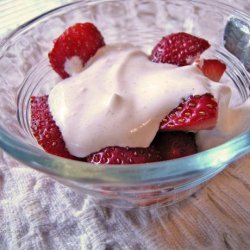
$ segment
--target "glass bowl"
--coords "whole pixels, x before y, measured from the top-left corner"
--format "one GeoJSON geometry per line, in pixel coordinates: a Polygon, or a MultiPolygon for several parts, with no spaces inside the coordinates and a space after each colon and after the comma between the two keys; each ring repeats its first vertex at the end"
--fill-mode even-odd
{"type": "Polygon", "coordinates": [[[250,132],[242,134],[222,145],[190,156],[174,160],[146,164],[117,166],[95,165],[66,159],[48,154],[41,149],[32,135],[30,128],[30,96],[48,94],[50,89],[60,80],[50,67],[47,55],[53,44],[53,40],[69,26],[77,22],[93,22],[103,34],[106,44],[118,42],[128,42],[140,46],[144,49],[150,51],[156,42],[163,36],[170,33],[181,31],[185,31],[207,39],[212,45],[211,53],[214,58],[222,59],[227,65],[226,75],[235,86],[239,95],[239,101],[243,102],[249,95],[249,77],[242,63],[225,49],[223,45],[223,31],[228,20],[232,15],[250,24],[250,17],[243,13],[235,10],[229,6],[214,2],[173,0],[165,1],[113,1],[79,1],[50,11],[23,25],[2,41],[0,51],[0,88],[1,104],[0,121],[0,145],[2,149],[19,161],[34,169],[38,170],[79,191],[96,199],[100,204],[108,206],[118,206],[124,208],[168,205],[183,199],[193,193],[206,182],[225,168],[229,164],[250,151],[250,132]]]}

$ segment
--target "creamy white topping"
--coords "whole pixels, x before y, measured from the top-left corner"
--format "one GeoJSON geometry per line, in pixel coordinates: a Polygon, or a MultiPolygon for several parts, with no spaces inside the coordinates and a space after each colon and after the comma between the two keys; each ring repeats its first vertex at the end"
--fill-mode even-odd
{"type": "Polygon", "coordinates": [[[226,91],[230,91],[228,87],[222,84],[212,82],[205,77],[196,66],[192,65],[183,67],[179,67],[167,64],[154,63],[149,60],[147,55],[137,48],[130,45],[115,45],[111,46],[106,46],[99,50],[86,66],[82,72],[67,79],[57,84],[50,93],[49,98],[49,105],[53,116],[62,133],[64,140],[69,151],[73,155],[82,157],[108,146],[148,147],[152,141],[159,127],[160,121],[174,108],[179,104],[182,98],[197,94],[212,93],[216,99],[221,92],[226,91]]]}
{"type": "Polygon", "coordinates": [[[79,73],[83,70],[83,64],[81,59],[77,56],[73,56],[72,58],[68,59],[66,59],[66,61],[64,65],[64,68],[67,73],[71,76],[79,73]]]}

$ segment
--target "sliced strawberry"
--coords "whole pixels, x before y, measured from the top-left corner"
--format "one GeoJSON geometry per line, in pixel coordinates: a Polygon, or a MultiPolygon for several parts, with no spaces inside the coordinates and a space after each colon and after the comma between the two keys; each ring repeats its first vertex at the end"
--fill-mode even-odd
{"type": "Polygon", "coordinates": [[[96,53],[99,48],[105,45],[104,40],[101,34],[97,28],[91,23],[77,23],[66,30],[55,40],[53,50],[48,54],[51,66],[63,79],[69,77],[69,73],[65,71],[65,63],[67,59],[70,59],[75,56],[79,58],[82,66],[96,53]]]}
{"type": "Polygon", "coordinates": [[[203,73],[206,77],[213,81],[218,82],[219,82],[222,76],[226,69],[226,65],[218,60],[214,59],[201,59],[197,61],[197,65],[198,67],[203,73]]]}
{"type": "Polygon", "coordinates": [[[92,154],[87,157],[87,162],[88,162],[96,164],[136,164],[152,162],[160,161],[163,159],[162,158],[159,152],[152,147],[144,148],[113,147],[108,147],[103,149],[98,152],[92,154]]]}
{"type": "Polygon", "coordinates": [[[43,149],[49,153],[63,157],[73,159],[78,159],[71,155],[66,148],[62,135],[51,114],[49,110],[48,103],[48,96],[41,96],[37,97],[33,96],[31,98],[31,128],[34,135],[38,142],[43,148],[43,149]]]}
{"type": "Polygon", "coordinates": [[[152,144],[154,145],[157,150],[159,150],[164,160],[176,159],[177,158],[183,157],[197,153],[197,147],[195,142],[195,138],[193,133],[177,132],[162,132],[158,133],[152,144]]]}
{"type": "Polygon", "coordinates": [[[211,94],[207,93],[208,94],[200,95],[190,96],[182,101],[177,108],[173,109],[163,120],[160,125],[160,130],[165,131],[172,131],[176,130],[187,131],[196,131],[204,129],[209,129],[215,126],[217,120],[218,112],[218,105],[214,98],[211,94]]]}
{"type": "Polygon", "coordinates": [[[164,63],[174,64],[179,66],[183,66],[191,64],[200,56],[200,54],[210,47],[210,44],[204,39],[182,32],[176,33],[163,37],[154,48],[151,54],[150,59],[151,61],[159,63],[159,62],[164,63]]]}

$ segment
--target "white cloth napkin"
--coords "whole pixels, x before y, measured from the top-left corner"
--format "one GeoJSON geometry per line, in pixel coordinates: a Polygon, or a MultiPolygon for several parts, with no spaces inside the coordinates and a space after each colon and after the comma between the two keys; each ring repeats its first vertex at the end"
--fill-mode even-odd
{"type": "MultiPolygon", "coordinates": [[[[213,211],[217,211],[209,201],[208,195],[204,195],[205,190],[189,199],[169,208],[164,208],[145,210],[138,209],[129,211],[101,207],[89,198],[79,194],[64,186],[45,175],[20,164],[0,150],[0,249],[83,249],[184,249],[196,249],[197,246],[212,249],[224,249],[226,242],[230,246],[236,246],[241,243],[240,237],[233,242],[237,245],[233,245],[228,237],[234,224],[220,224],[219,220],[213,219],[213,211]],[[198,210],[210,215],[211,220],[197,212],[198,210]],[[220,228],[220,232],[216,232],[216,228],[220,228]],[[211,239],[211,232],[214,232],[211,239]]],[[[19,4],[38,3],[38,1],[5,1],[1,2],[0,9],[9,6],[19,6],[19,4]]],[[[233,4],[243,9],[246,8],[249,12],[250,1],[239,0],[235,1],[224,1],[233,4]]],[[[56,7],[51,1],[43,1],[46,7],[56,7]]],[[[250,233],[242,225],[238,232],[250,233]]],[[[5,26],[5,32],[8,27],[12,28],[20,23],[5,26]]],[[[10,11],[9,15],[19,16],[17,12],[10,11]]],[[[243,162],[245,165],[249,163],[249,159],[243,162]]],[[[18,11],[24,13],[25,7],[18,11]]],[[[56,1],[65,3],[70,1],[56,1]]],[[[0,20],[7,16],[0,16],[0,20]]],[[[14,20],[9,16],[9,20],[14,20]]]]}

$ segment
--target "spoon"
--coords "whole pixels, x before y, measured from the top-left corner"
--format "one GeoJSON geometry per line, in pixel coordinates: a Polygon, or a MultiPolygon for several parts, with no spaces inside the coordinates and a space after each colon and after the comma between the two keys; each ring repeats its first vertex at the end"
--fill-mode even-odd
{"type": "Polygon", "coordinates": [[[250,24],[243,20],[235,17],[230,17],[226,25],[224,32],[224,45],[227,50],[238,58],[244,65],[247,71],[250,72],[250,24]]]}

